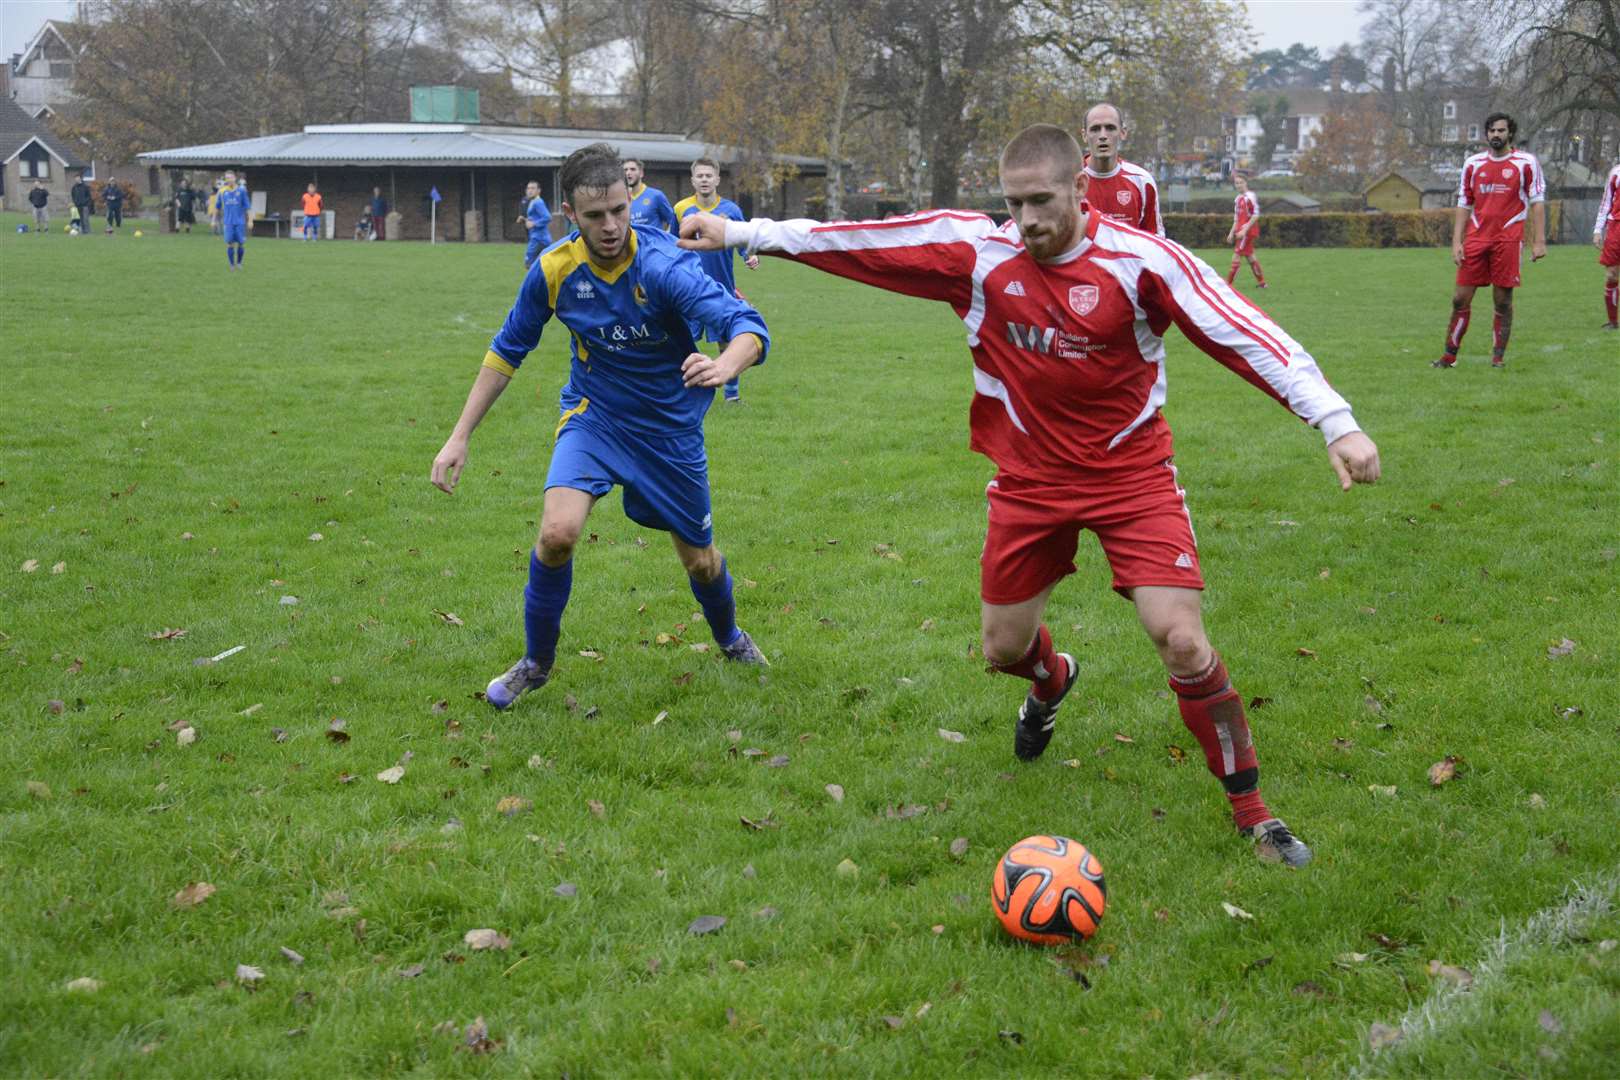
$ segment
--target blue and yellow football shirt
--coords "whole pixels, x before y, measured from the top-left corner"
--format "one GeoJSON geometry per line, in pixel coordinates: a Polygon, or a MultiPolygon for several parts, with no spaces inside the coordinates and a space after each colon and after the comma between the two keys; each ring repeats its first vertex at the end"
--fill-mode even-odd
{"type": "MultiPolygon", "coordinates": [[[[734,249],[697,252],[706,273],[724,286],[728,292],[735,292],[734,249]]],[[[677,221],[699,211],[711,213],[740,222],[747,220],[737,204],[728,199],[717,197],[713,204],[702,206],[696,195],[692,195],[675,204],[674,211],[677,221]]]]}
{"type": "Polygon", "coordinates": [[[643,183],[636,192],[631,193],[630,207],[632,225],[647,225],[662,229],[668,232],[675,232],[677,225],[677,219],[668,199],[660,189],[650,187],[643,183]]]}
{"type": "Polygon", "coordinates": [[[571,331],[572,366],[560,399],[563,412],[581,413],[640,432],[662,434],[698,430],[713,399],[714,389],[685,387],[680,366],[695,349],[692,327],[728,340],[749,332],[761,340],[761,363],[769,346],[768,332],[760,314],[706,274],[696,253],[678,248],[673,237],[653,227],[633,226],[629,238],[632,258],[609,272],[591,262],[584,240],[575,233],[551,245],[529,270],[503,327],[493,338],[483,364],[511,376],[538,344],[544,324],[554,316],[571,331]]]}

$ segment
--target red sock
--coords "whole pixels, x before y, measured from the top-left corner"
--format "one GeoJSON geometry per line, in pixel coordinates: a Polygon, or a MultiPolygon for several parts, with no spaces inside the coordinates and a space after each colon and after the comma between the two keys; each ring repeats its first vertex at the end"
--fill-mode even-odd
{"type": "Polygon", "coordinates": [[[1235,283],[1235,278],[1241,264],[1241,257],[1234,256],[1227,278],[1227,282],[1230,286],[1235,283]]]}
{"type": "Polygon", "coordinates": [[[1604,300],[1609,324],[1613,325],[1620,321],[1620,285],[1606,285],[1604,292],[1604,300]]]}
{"type": "Polygon", "coordinates": [[[1041,700],[1049,700],[1061,693],[1068,677],[1068,666],[1056,653],[1048,628],[1042,623],[1025,657],[1014,663],[1006,665],[992,664],[996,671],[1028,679],[1033,683],[1035,696],[1041,700]]]}
{"type": "Polygon", "coordinates": [[[1264,276],[1258,259],[1254,257],[1249,257],[1249,264],[1258,284],[1263,286],[1265,282],[1264,276]]]}
{"type": "Polygon", "coordinates": [[[1448,328],[1445,349],[1446,354],[1454,357],[1457,353],[1467,329],[1471,315],[1471,308],[1464,308],[1460,310],[1454,309],[1448,328]]]}
{"type": "Polygon", "coordinates": [[[1223,782],[1238,828],[1247,828],[1272,816],[1261,798],[1258,787],[1258,764],[1241,697],[1232,686],[1225,666],[1216,654],[1204,672],[1188,677],[1170,675],[1169,685],[1176,695],[1184,723],[1203,749],[1209,771],[1223,782]]]}

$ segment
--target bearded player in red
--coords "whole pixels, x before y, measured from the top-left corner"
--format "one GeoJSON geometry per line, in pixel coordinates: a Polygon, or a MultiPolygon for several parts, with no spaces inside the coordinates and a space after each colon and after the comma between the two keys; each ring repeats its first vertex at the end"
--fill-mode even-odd
{"type": "Polygon", "coordinates": [[[1513,319],[1513,289],[1520,285],[1520,257],[1526,217],[1532,222],[1532,262],[1546,255],[1544,199],[1545,185],[1542,169],[1533,154],[1512,148],[1517,123],[1506,113],[1494,113],[1486,118],[1485,132],[1490,151],[1467,158],[1460,177],[1452,240],[1452,256],[1458,270],[1444,352],[1432,366],[1449,369],[1456,365],[1457,354],[1469,322],[1473,297],[1478,286],[1489,284],[1493,289],[1494,309],[1492,367],[1503,368],[1513,319]]]}
{"type": "Polygon", "coordinates": [[[1128,134],[1120,111],[1113,104],[1101,103],[1092,107],[1086,114],[1084,138],[1086,153],[1084,169],[1088,177],[1087,202],[1108,218],[1161,236],[1165,236],[1155,180],[1148,171],[1119,157],[1120,149],[1128,134]]]}
{"type": "Polygon", "coordinates": [[[1015,754],[1026,761],[1039,757],[1052,737],[1057,707],[1078,680],[1076,660],[1056,650],[1042,614],[1055,585],[1071,572],[1081,529],[1095,532],[1112,567],[1114,589],[1131,601],[1166,667],[1184,721],[1225,789],[1239,831],[1273,848],[1291,866],[1305,865],[1312,852],[1268,809],[1259,792],[1257,760],[1242,700],[1203,630],[1197,546],[1174,464],[1171,433],[1160,412],[1166,393],[1164,331],[1174,322],[1194,344],[1321,431],[1342,489],[1379,478],[1378,451],[1304,349],[1183,247],[1148,232],[1115,223],[1083,203],[1088,183],[1077,141],[1060,127],[1040,124],[1020,132],[1001,153],[1001,181],[1011,221],[1000,227],[982,213],[945,210],[870,222],[736,221],[695,214],[681,223],[682,246],[706,251],[732,245],[786,256],[828,272],[905,294],[949,303],[965,324],[973,362],[972,447],[995,462],[998,476],[988,485],[989,527],[981,562],[982,636],[985,656],[995,669],[1033,683],[1016,720],[1015,754]]]}
{"type": "Polygon", "coordinates": [[[1226,241],[1234,244],[1233,258],[1226,280],[1229,285],[1234,284],[1241,260],[1246,259],[1260,289],[1267,287],[1261,267],[1255,254],[1255,247],[1258,231],[1259,204],[1256,195],[1249,190],[1246,176],[1239,173],[1232,177],[1237,193],[1234,203],[1233,225],[1226,237],[1226,241]]]}
{"type": "Polygon", "coordinates": [[[1616,164],[1609,173],[1594,228],[1593,242],[1599,249],[1599,262],[1606,270],[1604,297],[1607,319],[1604,330],[1620,330],[1620,164],[1616,164]]]}

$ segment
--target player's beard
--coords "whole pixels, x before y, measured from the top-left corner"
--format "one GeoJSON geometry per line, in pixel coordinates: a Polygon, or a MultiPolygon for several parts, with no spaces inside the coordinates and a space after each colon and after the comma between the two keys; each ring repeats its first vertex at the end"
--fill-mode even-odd
{"type": "Polygon", "coordinates": [[[1509,141],[1505,138],[1496,138],[1494,137],[1487,140],[1493,154],[1499,154],[1507,148],[1509,141]]]}
{"type": "Polygon", "coordinates": [[[1075,244],[1078,219],[1078,208],[1070,208],[1059,219],[1032,235],[1026,234],[1021,236],[1026,248],[1037,261],[1045,261],[1058,257],[1075,244]]]}

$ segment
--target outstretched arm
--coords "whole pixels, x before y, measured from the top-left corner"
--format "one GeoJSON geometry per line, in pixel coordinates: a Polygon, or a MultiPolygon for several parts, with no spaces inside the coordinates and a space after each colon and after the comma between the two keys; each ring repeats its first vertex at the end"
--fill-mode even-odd
{"type": "Polygon", "coordinates": [[[946,301],[964,313],[971,303],[973,270],[979,244],[991,239],[997,229],[987,215],[946,209],[880,221],[822,223],[805,219],[777,222],[763,217],[742,223],[705,213],[690,214],[681,221],[681,246],[694,250],[717,250],[732,247],[784,256],[839,276],[911,296],[946,301]]]}
{"type": "Polygon", "coordinates": [[[433,462],[431,473],[432,484],[447,493],[453,493],[467,459],[470,436],[510,381],[511,377],[488,365],[481,367],[461,414],[451,434],[433,462]]]}

